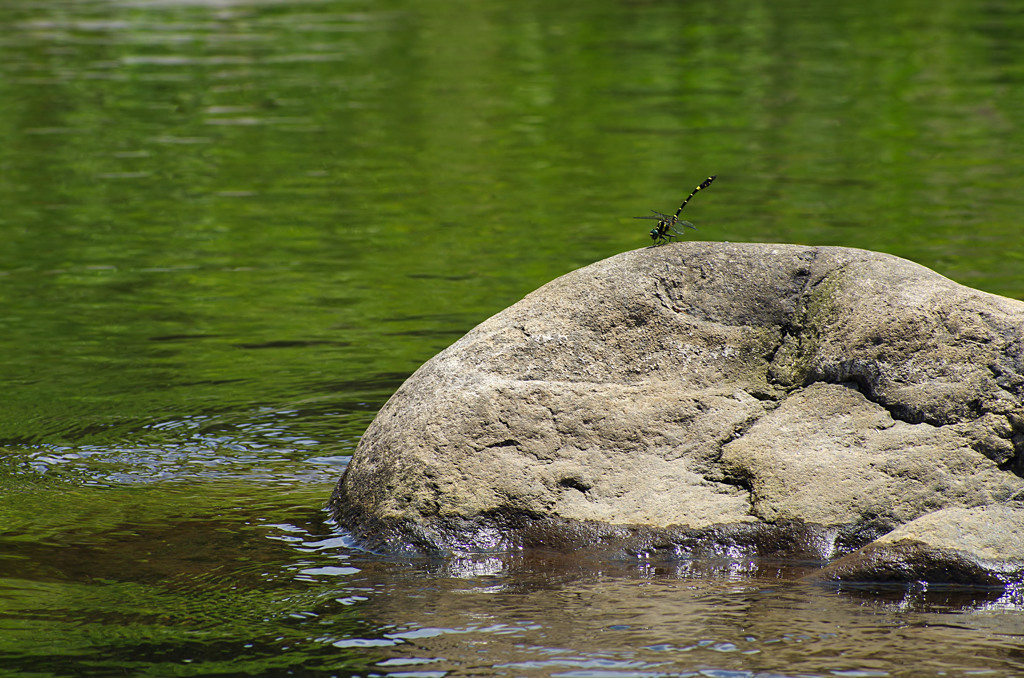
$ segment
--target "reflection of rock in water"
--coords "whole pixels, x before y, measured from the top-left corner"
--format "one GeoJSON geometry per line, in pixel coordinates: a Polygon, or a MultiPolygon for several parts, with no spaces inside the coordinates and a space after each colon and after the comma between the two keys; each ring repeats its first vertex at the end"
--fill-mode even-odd
{"type": "MultiPolygon", "coordinates": [[[[742,558],[779,556],[826,559],[849,552],[898,527],[942,508],[996,505],[1024,495],[1020,460],[1024,454],[1024,303],[965,288],[920,266],[888,255],[840,248],[690,242],[625,253],[563,276],[486,321],[423,366],[396,392],[367,431],[330,503],[335,515],[369,545],[390,550],[499,551],[511,548],[614,549],[678,557],[742,558]]],[[[1024,512],[1005,511],[998,520],[1021,529],[1024,512]]]]}
{"type": "Polygon", "coordinates": [[[675,572],[667,567],[656,573],[643,563],[580,558],[567,554],[456,557],[453,562],[507,562],[503,568],[453,577],[441,566],[430,575],[389,581],[388,594],[375,597],[364,609],[370,626],[396,629],[386,636],[401,643],[390,652],[395,656],[438,657],[430,670],[458,672],[472,666],[530,675],[586,670],[611,672],[617,669],[628,675],[685,675],[703,667],[743,675],[785,667],[785,675],[821,675],[825,665],[837,672],[873,669],[895,675],[937,674],[952,667],[1020,666],[1008,648],[1019,636],[1019,612],[998,611],[997,591],[928,591],[900,588],[853,589],[852,595],[836,595],[832,588],[739,573],[735,576],[696,576],[686,566],[675,572]],[[905,674],[893,670],[896,660],[913,669],[905,674]]]}

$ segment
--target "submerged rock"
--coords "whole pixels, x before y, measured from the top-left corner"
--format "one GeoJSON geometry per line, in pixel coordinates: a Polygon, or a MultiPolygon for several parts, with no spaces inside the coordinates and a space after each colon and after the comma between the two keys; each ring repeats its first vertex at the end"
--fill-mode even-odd
{"type": "Polygon", "coordinates": [[[825,559],[851,551],[913,520],[943,509],[990,506],[1024,498],[1024,303],[964,287],[918,265],[886,254],[844,248],[688,242],[620,254],[558,278],[483,323],[422,366],[390,399],[367,430],[329,505],[337,519],[372,549],[433,551],[594,546],[701,554],[795,555],[825,559]]]}
{"type": "Polygon", "coordinates": [[[973,508],[947,508],[925,515],[899,527],[864,547],[833,562],[813,576],[822,580],[889,583],[905,583],[923,581],[936,583],[998,586],[1021,581],[1024,570],[1024,506],[999,505],[973,508]]]}

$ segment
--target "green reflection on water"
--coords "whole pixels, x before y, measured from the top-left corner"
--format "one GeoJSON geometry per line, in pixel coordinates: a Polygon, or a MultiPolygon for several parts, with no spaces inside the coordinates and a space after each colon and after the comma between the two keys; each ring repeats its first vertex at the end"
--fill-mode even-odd
{"type": "Polygon", "coordinates": [[[311,636],[310,616],[340,635],[367,633],[354,608],[337,602],[339,580],[358,578],[360,570],[338,553],[341,543],[326,546],[314,536],[327,530],[315,510],[316,492],[284,487],[273,501],[245,495],[242,487],[216,483],[168,485],[159,490],[137,487],[68,489],[39,483],[31,492],[5,486],[0,511],[5,530],[0,539],[0,652],[7,675],[109,675],[113,670],[140,675],[208,675],[223,672],[257,675],[289,667],[354,671],[367,660],[353,651],[338,650],[311,636]],[[322,572],[326,567],[337,576],[319,580],[306,572],[322,572]]]}
{"type": "MultiPolygon", "coordinates": [[[[686,210],[701,239],[859,246],[910,258],[973,287],[1024,299],[1022,128],[1024,121],[1024,17],[1007,2],[738,3],[346,2],[0,2],[0,432],[5,550],[6,652],[47,673],[48,630],[72,633],[68,653],[86,653],[97,637],[124,637],[91,656],[97,667],[139,668],[164,651],[168,665],[199,649],[241,673],[246,638],[267,638],[253,672],[273,670],[280,646],[316,637],[314,621],[283,631],[252,608],[299,614],[306,603],[266,582],[294,579],[296,555],[280,548],[260,521],[287,524],[317,509],[377,408],[417,366],[476,324],[557,275],[650,241],[641,214],[674,209],[696,182],[713,173],[719,180],[686,210]],[[138,553],[163,544],[177,552],[159,572],[138,553]],[[193,578],[188,586],[153,587],[165,575],[193,578]],[[125,574],[117,577],[93,549],[106,553],[125,574]],[[127,616],[103,621],[95,611],[112,607],[127,616]],[[221,634],[202,635],[216,619],[227,620],[221,634]],[[203,629],[189,646],[190,618],[203,629]],[[190,558],[211,569],[188,573],[190,558]],[[61,620],[44,610],[71,610],[61,620]]],[[[403,622],[401,598],[393,615],[375,619],[380,627],[403,622]]],[[[358,634],[333,628],[331,639],[358,634]]]]}
{"type": "MultiPolygon", "coordinates": [[[[669,211],[699,178],[717,172],[721,180],[691,215],[710,239],[781,241],[866,247],[909,257],[972,285],[1024,297],[1016,215],[1020,213],[1022,71],[1011,58],[1020,26],[966,2],[935,12],[910,1],[877,13],[863,7],[649,5],[640,9],[602,2],[585,10],[536,4],[482,7],[391,3],[356,12],[348,5],[327,2],[289,6],[231,5],[221,11],[194,5],[110,6],[81,2],[7,18],[13,38],[3,52],[2,166],[4,307],[2,349],[10,359],[14,403],[103,422],[115,418],[139,423],[177,413],[287,401],[339,377],[351,382],[407,373],[472,325],[557,274],[645,242],[644,230],[626,220],[651,208],[669,211]]],[[[21,410],[4,422],[8,439],[45,439],[50,431],[26,431],[16,422],[31,417],[21,410]]]]}

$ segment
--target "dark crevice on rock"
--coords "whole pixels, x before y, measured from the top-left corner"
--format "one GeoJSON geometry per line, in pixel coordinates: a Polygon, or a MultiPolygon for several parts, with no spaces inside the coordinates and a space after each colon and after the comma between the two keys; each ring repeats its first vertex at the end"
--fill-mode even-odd
{"type": "Polygon", "coordinates": [[[744,470],[735,468],[726,468],[722,467],[721,475],[713,480],[722,484],[738,488],[747,493],[748,507],[748,515],[759,518],[756,506],[756,496],[752,476],[744,470]]]}
{"type": "Polygon", "coordinates": [[[488,444],[482,449],[491,449],[509,447],[517,447],[521,444],[519,441],[512,439],[506,439],[501,441],[493,443],[488,444]]]}
{"type": "Polygon", "coordinates": [[[851,361],[832,366],[827,366],[822,370],[812,372],[804,386],[809,386],[814,383],[821,383],[853,387],[870,402],[886,410],[893,420],[915,425],[924,423],[940,427],[944,423],[937,421],[930,421],[921,413],[904,406],[891,404],[883,398],[878,397],[872,384],[872,372],[877,381],[879,370],[878,365],[862,363],[858,365],[851,361]]]}
{"type": "Polygon", "coordinates": [[[755,399],[764,403],[777,406],[780,401],[779,393],[774,393],[758,390],[751,389],[744,392],[755,399]]]}
{"type": "Polygon", "coordinates": [[[576,490],[582,493],[586,493],[590,491],[591,485],[576,477],[566,477],[559,480],[558,485],[564,488],[576,490]]]}
{"type": "Polygon", "coordinates": [[[1011,413],[1007,418],[1012,430],[1011,438],[1011,442],[1015,451],[1015,455],[1007,464],[1007,469],[1020,477],[1024,478],[1024,413],[1011,413]]]}

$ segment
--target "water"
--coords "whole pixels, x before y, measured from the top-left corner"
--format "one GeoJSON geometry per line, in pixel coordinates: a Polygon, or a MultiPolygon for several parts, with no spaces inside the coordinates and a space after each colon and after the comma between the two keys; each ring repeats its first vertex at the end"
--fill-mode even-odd
{"type": "Polygon", "coordinates": [[[375,411],[417,366],[483,319],[561,273],[647,243],[647,210],[671,211],[705,175],[720,177],[685,210],[704,239],[860,246],[910,258],[968,285],[1024,299],[1020,214],[1024,208],[1024,19],[1012,3],[873,3],[821,8],[800,3],[476,3],[336,1],[0,0],[0,603],[0,675],[214,675],[803,676],[1024,675],[1024,602],[1020,591],[838,590],[802,583],[810,563],[697,563],[519,553],[438,561],[396,560],[360,551],[321,509],[375,411]]]}

